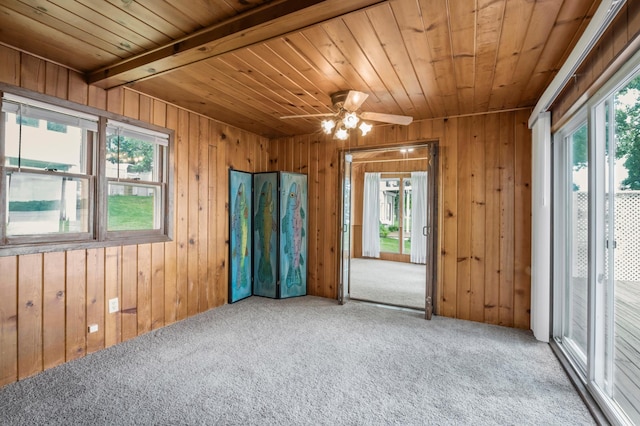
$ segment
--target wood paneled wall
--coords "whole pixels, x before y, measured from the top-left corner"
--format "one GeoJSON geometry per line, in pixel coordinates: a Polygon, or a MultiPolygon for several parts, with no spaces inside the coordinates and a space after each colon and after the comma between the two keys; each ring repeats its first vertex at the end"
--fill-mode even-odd
{"type": "Polygon", "coordinates": [[[616,17],[575,73],[575,78],[569,82],[551,108],[552,114],[552,121],[554,128],[570,116],[577,101],[584,101],[583,94],[592,95],[640,48],[640,1],[627,1],[623,6],[616,17]]]}
{"type": "Polygon", "coordinates": [[[85,84],[81,74],[0,45],[0,81],[127,116],[175,130],[174,241],[170,242],[0,257],[0,386],[32,375],[43,370],[99,350],[227,302],[228,227],[227,208],[229,167],[247,171],[265,171],[268,166],[268,140],[127,89],[119,88],[106,91],[85,84]],[[109,315],[107,303],[113,297],[119,297],[121,312],[109,315]],[[99,332],[88,334],[89,324],[98,324],[99,332]]]}
{"type": "Polygon", "coordinates": [[[420,141],[439,140],[439,202],[438,315],[529,329],[530,311],[531,180],[531,133],[527,126],[530,109],[470,117],[417,121],[408,126],[378,126],[365,138],[354,137],[346,142],[337,142],[319,134],[271,140],[269,167],[273,169],[309,173],[309,257],[308,294],[337,298],[338,253],[339,171],[339,151],[351,147],[375,147],[399,145],[420,141]]]}

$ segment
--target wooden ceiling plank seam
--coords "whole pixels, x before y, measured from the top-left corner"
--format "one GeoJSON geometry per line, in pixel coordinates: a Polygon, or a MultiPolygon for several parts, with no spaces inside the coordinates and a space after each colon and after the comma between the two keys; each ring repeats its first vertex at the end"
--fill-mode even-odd
{"type": "Polygon", "coordinates": [[[531,20],[534,3],[526,0],[511,0],[506,3],[505,19],[503,24],[506,30],[502,32],[502,37],[499,50],[494,83],[492,90],[489,106],[490,109],[500,110],[505,108],[505,99],[508,99],[510,93],[513,88],[513,75],[522,53],[522,49],[531,20]]]}
{"type": "Polygon", "coordinates": [[[155,76],[189,64],[234,51],[306,28],[320,24],[341,15],[369,7],[388,0],[351,0],[347,2],[340,0],[275,0],[244,14],[239,15],[219,24],[204,29],[181,39],[173,41],[158,48],[126,60],[93,71],[86,76],[88,83],[108,88],[155,76]]]}
{"type": "Polygon", "coordinates": [[[412,104],[415,110],[415,115],[420,118],[425,118],[432,117],[433,113],[427,101],[422,87],[416,73],[403,40],[399,25],[391,7],[388,4],[383,7],[369,9],[366,13],[377,36],[379,41],[395,71],[398,78],[405,89],[412,104]],[[383,28],[383,23],[393,22],[394,31],[386,31],[382,32],[377,28],[383,28]]]}
{"type": "MultiPolygon", "coordinates": [[[[260,86],[260,90],[265,90],[273,95],[265,97],[278,106],[274,109],[274,113],[280,110],[284,112],[280,115],[289,115],[287,111],[297,115],[300,111],[294,107],[291,110],[289,107],[292,103],[293,94],[290,89],[286,88],[278,82],[279,70],[269,67],[265,70],[261,70],[260,66],[265,64],[265,60],[248,49],[246,50],[247,56],[240,56],[240,52],[226,55],[216,59],[226,65],[233,74],[240,74],[260,86]],[[272,72],[265,72],[268,70],[272,70],[272,72]],[[280,98],[281,102],[275,100],[280,98]]],[[[317,106],[309,105],[309,113],[323,113],[332,111],[320,110],[317,106]]],[[[299,87],[293,83],[292,86],[299,87]]],[[[283,78],[285,81],[289,79],[283,78]]]]}
{"type": "Polygon", "coordinates": [[[265,3],[267,1],[260,1],[252,2],[249,0],[240,0],[236,2],[230,2],[227,0],[223,0],[220,2],[226,5],[233,10],[238,14],[243,12],[252,7],[255,7],[265,3]],[[237,5],[238,4],[242,7],[238,7],[237,5]]]}
{"type": "Polygon", "coordinates": [[[431,116],[445,116],[444,100],[436,81],[429,50],[422,47],[426,44],[428,47],[428,40],[426,37],[426,27],[418,1],[409,3],[400,1],[397,1],[390,4],[394,16],[398,26],[413,68],[417,77],[426,101],[431,111],[431,116]]]}
{"type": "Polygon", "coordinates": [[[474,111],[488,110],[491,91],[493,84],[498,55],[498,48],[502,33],[506,4],[506,0],[499,1],[491,0],[478,0],[478,7],[476,15],[476,66],[474,88],[474,111]]]}
{"type": "Polygon", "coordinates": [[[117,23],[128,30],[141,36],[157,45],[158,44],[171,42],[172,40],[164,34],[146,23],[140,20],[126,11],[106,1],[80,0],[74,0],[104,16],[104,19],[109,19],[117,23]]]}
{"type": "MultiPolygon", "coordinates": [[[[255,122],[274,131],[289,134],[298,130],[293,123],[281,122],[277,128],[271,124],[275,122],[270,114],[266,113],[247,104],[233,94],[228,95],[222,92],[218,89],[215,94],[208,91],[203,92],[201,82],[181,79],[181,73],[188,79],[193,79],[193,77],[179,69],[177,72],[168,76],[164,80],[174,81],[176,86],[182,89],[190,91],[209,101],[209,107],[216,106],[224,108],[237,114],[242,114],[251,122],[255,122]]],[[[212,118],[216,119],[215,115],[211,115],[212,118]]]]}
{"type": "MultiPolygon", "coordinates": [[[[212,75],[216,76],[219,80],[232,90],[243,96],[253,100],[253,102],[261,105],[261,107],[255,106],[261,110],[272,111],[271,117],[278,120],[281,115],[298,114],[299,110],[277,102],[268,94],[273,93],[274,96],[280,96],[269,87],[255,80],[244,72],[236,76],[232,66],[228,65],[230,69],[229,71],[213,68],[211,64],[205,64],[210,67],[212,75]]],[[[217,61],[223,62],[223,58],[218,58],[217,61]]]]}
{"type": "Polygon", "coordinates": [[[546,49],[543,51],[524,91],[522,102],[535,99],[537,101],[540,92],[547,87],[557,73],[561,65],[566,59],[581,34],[580,27],[585,28],[600,2],[600,0],[593,0],[588,9],[582,3],[565,0],[559,13],[553,28],[546,43],[548,46],[563,45],[567,39],[571,40],[562,52],[558,52],[553,49],[546,49]],[[580,13],[580,17],[576,18],[576,13],[580,13]]]}
{"type": "MultiPolygon", "coordinates": [[[[198,23],[203,28],[221,22],[237,14],[238,13],[224,1],[194,0],[189,0],[189,7],[184,9],[183,13],[187,14],[192,19],[198,23]],[[215,16],[215,19],[211,19],[211,16],[215,16]]],[[[155,2],[158,0],[145,0],[148,1],[155,2]]],[[[167,0],[162,0],[163,2],[167,2],[167,0]]]]}
{"type": "Polygon", "coordinates": [[[0,4],[0,13],[10,17],[8,21],[3,24],[2,32],[6,34],[14,34],[18,37],[4,37],[3,41],[9,45],[44,58],[53,55],[60,58],[64,58],[62,62],[68,63],[70,67],[81,70],[88,66],[106,60],[117,60],[116,56],[106,52],[98,51],[86,52],[84,58],[80,53],[85,52],[86,44],[53,28],[48,27],[44,28],[35,24],[33,19],[8,9],[0,4]],[[30,35],[29,40],[22,36],[27,33],[30,35]]]}
{"type": "Polygon", "coordinates": [[[342,18],[345,24],[347,29],[352,35],[354,39],[378,76],[386,90],[391,96],[396,104],[400,108],[395,113],[399,115],[417,116],[417,112],[413,103],[403,83],[383,46],[377,31],[386,32],[393,32],[396,27],[395,21],[390,21],[385,24],[383,28],[376,30],[369,18],[367,11],[358,13],[351,14],[342,18]],[[368,33],[372,36],[367,37],[368,33]]]}
{"type": "Polygon", "coordinates": [[[146,24],[170,39],[175,39],[186,36],[187,33],[178,28],[171,22],[163,17],[156,14],[137,1],[110,0],[106,0],[114,6],[134,17],[140,21],[146,24]]]}
{"type": "Polygon", "coordinates": [[[474,92],[476,50],[475,37],[477,10],[477,0],[457,0],[455,1],[447,0],[447,5],[451,50],[455,81],[457,90],[459,110],[462,113],[468,113],[473,111],[473,100],[474,92]]]}
{"type": "Polygon", "coordinates": [[[286,38],[281,38],[269,41],[265,44],[278,55],[288,62],[308,83],[315,91],[317,101],[323,105],[331,105],[330,95],[335,92],[339,91],[339,87],[320,73],[319,69],[301,52],[286,38]]]}
{"type": "MultiPolygon", "coordinates": [[[[159,16],[170,17],[172,24],[185,34],[191,33],[203,28],[203,26],[183,11],[190,10],[196,2],[192,1],[189,2],[189,7],[184,8],[176,7],[181,4],[179,2],[177,5],[171,4],[164,0],[136,0],[136,2],[149,11],[159,16]]],[[[212,14],[210,13],[204,15],[202,19],[211,19],[212,14]]]]}
{"type": "Polygon", "coordinates": [[[372,97],[377,100],[376,96],[357,71],[353,67],[353,66],[333,42],[322,26],[317,26],[304,31],[305,36],[308,38],[311,44],[315,45],[319,53],[323,58],[335,71],[345,83],[345,87],[340,88],[343,90],[353,89],[362,91],[368,93],[372,97]]]}
{"type": "Polygon", "coordinates": [[[115,35],[115,37],[123,39],[125,43],[137,46],[142,50],[158,46],[160,44],[140,35],[110,18],[75,0],[71,2],[67,0],[48,0],[49,2],[62,8],[77,16],[81,16],[89,22],[92,27],[99,27],[115,35]]]}
{"type": "Polygon", "coordinates": [[[96,49],[107,52],[122,59],[134,53],[142,51],[139,47],[134,51],[129,51],[123,47],[99,37],[97,33],[105,35],[102,31],[93,31],[94,26],[91,23],[80,17],[63,9],[52,3],[47,3],[47,7],[41,6],[42,2],[38,0],[21,0],[8,3],[5,6],[20,14],[43,24],[69,36],[85,42],[96,49]],[[86,28],[91,27],[92,31],[86,31],[80,27],[84,23],[86,28]]]}
{"type": "Polygon", "coordinates": [[[309,63],[327,80],[331,82],[335,85],[335,91],[342,90],[349,85],[341,75],[317,48],[304,32],[301,33],[288,35],[286,38],[287,42],[291,44],[294,50],[309,63]]]}
{"type": "Polygon", "coordinates": [[[547,48],[554,49],[555,47],[547,44],[547,41],[556,21],[562,4],[555,1],[548,1],[544,2],[536,2],[533,11],[530,23],[522,50],[522,54],[514,71],[513,81],[515,85],[513,89],[511,102],[506,107],[527,106],[521,103],[525,89],[531,78],[542,53],[547,48]]]}
{"type": "MultiPolygon", "coordinates": [[[[396,102],[388,92],[380,77],[369,61],[354,37],[346,26],[345,22],[341,19],[337,19],[323,24],[322,28],[333,46],[338,52],[348,66],[344,68],[350,70],[349,75],[358,77],[365,85],[352,85],[346,89],[352,89],[362,91],[370,95],[362,106],[362,110],[372,110],[374,111],[383,109],[385,110],[380,112],[391,113],[394,109],[391,104],[396,102]]],[[[348,82],[355,81],[348,78],[347,78],[348,82]]]]}
{"type": "Polygon", "coordinates": [[[323,113],[328,111],[321,110],[328,104],[319,101],[316,97],[318,92],[313,93],[305,88],[311,83],[300,72],[266,44],[262,44],[248,49],[258,59],[263,62],[275,72],[271,78],[274,83],[279,84],[286,92],[290,93],[290,97],[283,98],[287,104],[304,109],[305,113],[323,113]],[[291,86],[279,83],[277,79],[280,76],[284,82],[289,82],[291,86]],[[307,108],[299,104],[304,104],[309,107],[307,108]],[[307,100],[316,100],[314,102],[307,100]],[[303,97],[306,93],[307,97],[303,97]]]}
{"type": "Polygon", "coordinates": [[[426,31],[426,36],[429,41],[429,45],[435,73],[435,77],[442,94],[445,105],[445,112],[447,115],[452,114],[459,110],[457,91],[455,80],[455,74],[451,54],[451,48],[446,3],[447,0],[419,0],[424,16],[428,16],[426,31]]]}

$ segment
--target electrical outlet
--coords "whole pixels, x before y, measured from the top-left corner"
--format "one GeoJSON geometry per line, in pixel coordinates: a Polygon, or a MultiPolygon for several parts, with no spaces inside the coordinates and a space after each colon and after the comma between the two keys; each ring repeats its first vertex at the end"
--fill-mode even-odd
{"type": "Polygon", "coordinates": [[[90,326],[89,324],[88,331],[90,333],[94,333],[98,331],[98,324],[91,324],[90,326]]]}
{"type": "Polygon", "coordinates": [[[112,298],[114,299],[109,299],[109,313],[115,313],[119,311],[119,307],[118,298],[112,298]]]}

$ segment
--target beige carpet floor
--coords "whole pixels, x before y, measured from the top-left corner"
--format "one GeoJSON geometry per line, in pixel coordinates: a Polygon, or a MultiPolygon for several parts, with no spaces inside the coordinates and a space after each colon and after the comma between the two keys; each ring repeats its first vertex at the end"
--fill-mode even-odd
{"type": "Polygon", "coordinates": [[[374,259],[356,258],[351,260],[350,294],[351,298],[387,304],[423,309],[425,305],[426,273],[426,265],[396,262],[374,259]]]}

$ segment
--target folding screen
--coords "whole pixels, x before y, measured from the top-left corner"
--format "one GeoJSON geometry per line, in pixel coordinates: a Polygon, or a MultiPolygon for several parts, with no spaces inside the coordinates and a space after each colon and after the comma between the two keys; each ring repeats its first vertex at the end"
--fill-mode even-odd
{"type": "Polygon", "coordinates": [[[229,303],[234,302],[252,295],[256,295],[274,298],[285,298],[305,295],[307,280],[307,207],[308,199],[306,175],[282,172],[270,172],[253,174],[230,170],[230,262],[229,303]]]}
{"type": "Polygon", "coordinates": [[[230,223],[229,233],[230,237],[229,292],[229,304],[252,295],[252,198],[251,194],[252,186],[252,173],[229,170],[229,187],[230,201],[229,205],[230,223]]]}
{"type": "Polygon", "coordinates": [[[253,175],[255,213],[254,218],[254,281],[253,294],[266,297],[277,298],[279,294],[277,290],[278,266],[278,248],[277,244],[278,238],[278,173],[273,171],[268,173],[257,173],[253,175]]]}
{"type": "Polygon", "coordinates": [[[280,290],[279,297],[284,298],[305,295],[307,280],[307,209],[308,201],[307,176],[302,174],[281,172],[280,177],[280,217],[279,272],[280,290]]]}

